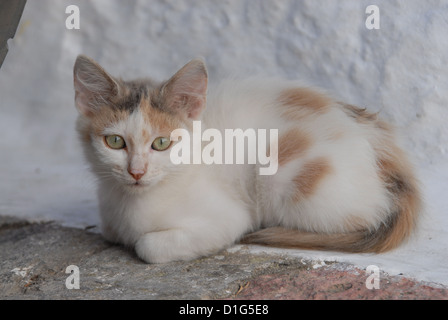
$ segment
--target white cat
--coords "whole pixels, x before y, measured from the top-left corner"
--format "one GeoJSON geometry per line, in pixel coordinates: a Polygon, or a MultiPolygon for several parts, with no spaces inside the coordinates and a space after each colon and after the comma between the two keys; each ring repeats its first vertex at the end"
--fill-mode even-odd
{"type": "Polygon", "coordinates": [[[98,180],[98,193],[103,234],[106,239],[134,247],[139,257],[147,262],[156,263],[191,259],[214,253],[239,241],[274,246],[358,252],[381,252],[395,248],[415,229],[420,207],[420,197],[413,173],[404,154],[395,143],[391,127],[363,109],[342,103],[312,89],[297,86],[294,82],[262,79],[230,80],[209,88],[206,67],[202,60],[192,60],[167,81],[159,83],[148,80],[125,81],[111,76],[95,62],[84,56],[78,56],[74,69],[75,104],[80,113],[77,125],[86,156],[98,180]],[[177,142],[170,140],[171,131],[180,128],[192,131],[194,120],[201,121],[202,129],[214,128],[222,132],[226,129],[278,129],[278,171],[272,175],[259,175],[260,164],[174,164],[170,157],[170,151],[177,142]]]}

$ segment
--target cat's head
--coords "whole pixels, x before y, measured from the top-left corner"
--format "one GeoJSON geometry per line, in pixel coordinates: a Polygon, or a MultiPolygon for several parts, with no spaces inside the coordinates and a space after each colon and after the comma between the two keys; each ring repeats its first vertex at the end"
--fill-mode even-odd
{"type": "Polygon", "coordinates": [[[200,118],[206,104],[207,73],[204,62],[200,59],[192,60],[167,81],[160,83],[155,83],[149,80],[124,81],[111,76],[93,60],[81,55],[77,58],[74,69],[75,104],[80,114],[77,125],[86,156],[100,181],[121,187],[131,192],[137,192],[160,181],[166,176],[180,169],[170,161],[170,149],[175,142],[170,142],[170,134],[174,129],[183,128],[191,131],[192,121],[200,118]]]}

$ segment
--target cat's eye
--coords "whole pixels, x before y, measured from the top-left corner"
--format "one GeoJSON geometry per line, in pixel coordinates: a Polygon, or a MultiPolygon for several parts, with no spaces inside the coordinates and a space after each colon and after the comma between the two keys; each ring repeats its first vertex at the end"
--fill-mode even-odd
{"type": "Polygon", "coordinates": [[[157,137],[153,142],[151,147],[155,150],[159,151],[163,151],[167,149],[168,149],[171,144],[171,142],[169,138],[163,137],[157,137]]]}
{"type": "Polygon", "coordinates": [[[111,135],[105,137],[105,141],[108,146],[113,149],[122,149],[126,147],[125,141],[124,140],[121,136],[117,135],[111,135]]]}

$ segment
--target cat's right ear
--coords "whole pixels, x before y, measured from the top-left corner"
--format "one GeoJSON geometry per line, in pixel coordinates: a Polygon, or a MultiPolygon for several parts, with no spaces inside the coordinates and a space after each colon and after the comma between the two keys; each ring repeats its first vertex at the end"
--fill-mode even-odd
{"type": "Polygon", "coordinates": [[[79,55],[76,60],[74,67],[74,78],[75,100],[75,104],[78,110],[83,116],[90,117],[98,110],[100,104],[107,103],[110,99],[119,93],[119,85],[101,66],[91,59],[83,55],[79,55]]]}
{"type": "Polygon", "coordinates": [[[190,119],[197,120],[200,116],[206,105],[206,96],[208,77],[207,71],[205,63],[202,59],[194,59],[181,68],[173,77],[164,84],[161,90],[164,108],[172,112],[183,115],[190,119]]]}

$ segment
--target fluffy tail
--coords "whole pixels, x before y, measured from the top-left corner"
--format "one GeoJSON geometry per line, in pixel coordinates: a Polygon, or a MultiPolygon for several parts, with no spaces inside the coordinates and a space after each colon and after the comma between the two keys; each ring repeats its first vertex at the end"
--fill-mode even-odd
{"type": "Polygon", "coordinates": [[[385,220],[377,229],[343,233],[316,233],[278,227],[273,227],[260,230],[246,235],[240,242],[244,244],[255,244],[285,248],[292,248],[318,250],[338,251],[354,253],[370,252],[379,253],[388,251],[398,246],[411,235],[415,227],[418,204],[418,200],[409,195],[408,199],[402,198],[400,201],[400,207],[385,220]]]}
{"type": "MultiPolygon", "coordinates": [[[[273,227],[264,229],[248,234],[240,242],[244,244],[255,244],[278,247],[350,252],[354,253],[369,252],[380,253],[393,249],[409,238],[416,226],[421,206],[420,193],[413,172],[402,151],[395,146],[389,145],[388,149],[377,150],[378,154],[377,166],[379,176],[382,180],[391,200],[389,215],[380,225],[353,232],[328,234],[308,232],[280,227],[273,227]]],[[[391,143],[386,140],[384,144],[391,143]]]]}
{"type": "Polygon", "coordinates": [[[410,235],[414,226],[414,222],[409,220],[406,213],[403,213],[395,215],[385,222],[380,225],[380,227],[374,230],[368,230],[345,233],[316,233],[278,227],[273,227],[260,230],[247,235],[239,242],[243,244],[254,244],[284,248],[291,248],[315,250],[340,251],[344,252],[357,253],[370,252],[379,253],[387,251],[396,247],[410,235]]]}
{"type": "Polygon", "coordinates": [[[302,231],[280,227],[271,227],[254,232],[247,235],[241,240],[241,244],[255,244],[275,247],[304,249],[317,250],[342,251],[351,252],[365,252],[366,247],[370,247],[366,242],[371,242],[370,237],[362,232],[358,232],[341,234],[325,234],[302,231]]]}

